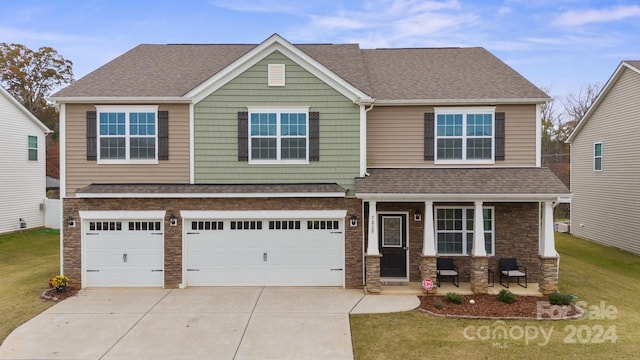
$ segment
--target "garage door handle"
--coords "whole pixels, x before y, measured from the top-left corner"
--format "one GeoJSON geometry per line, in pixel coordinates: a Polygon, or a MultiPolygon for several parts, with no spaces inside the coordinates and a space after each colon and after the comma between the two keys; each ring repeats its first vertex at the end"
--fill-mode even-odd
{"type": "Polygon", "coordinates": [[[99,233],[86,233],[86,235],[99,235],[99,233]]]}
{"type": "Polygon", "coordinates": [[[163,272],[163,270],[162,269],[159,269],[155,270],[151,270],[151,272],[163,272]]]}
{"type": "Polygon", "coordinates": [[[163,233],[153,233],[150,235],[163,235],[163,233]]]}
{"type": "Polygon", "coordinates": [[[340,231],[336,232],[331,232],[331,234],[342,234],[342,232],[340,231]]]}
{"type": "Polygon", "coordinates": [[[187,271],[200,271],[200,269],[187,269],[187,271]]]}
{"type": "Polygon", "coordinates": [[[91,270],[87,269],[86,272],[98,272],[101,270],[91,270]]]}
{"type": "Polygon", "coordinates": [[[333,268],[329,270],[333,271],[341,271],[344,269],[340,268],[333,268]]]}
{"type": "Polygon", "coordinates": [[[196,234],[201,234],[198,232],[187,232],[187,235],[196,234]]]}

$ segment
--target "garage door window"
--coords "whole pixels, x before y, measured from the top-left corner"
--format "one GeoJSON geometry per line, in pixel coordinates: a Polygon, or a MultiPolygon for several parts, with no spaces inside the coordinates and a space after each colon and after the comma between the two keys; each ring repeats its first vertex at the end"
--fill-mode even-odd
{"type": "Polygon", "coordinates": [[[122,222],[107,222],[109,221],[103,222],[96,222],[94,221],[89,223],[89,227],[91,231],[121,231],[122,229],[122,222]]]}
{"type": "Polygon", "coordinates": [[[156,231],[161,230],[160,228],[161,224],[160,222],[148,221],[132,221],[134,222],[129,222],[129,230],[132,231],[156,231]]]}
{"type": "Polygon", "coordinates": [[[222,221],[193,221],[191,224],[191,229],[194,230],[223,230],[224,226],[222,221]]]}
{"type": "Polygon", "coordinates": [[[230,226],[231,230],[261,230],[262,228],[262,221],[257,221],[253,220],[255,221],[232,221],[230,222],[230,226]]]}
{"type": "Polygon", "coordinates": [[[312,230],[335,230],[339,229],[339,221],[329,220],[309,220],[307,223],[307,229],[312,230]]]}
{"type": "Polygon", "coordinates": [[[299,230],[301,225],[300,221],[296,220],[280,220],[276,221],[269,221],[269,229],[272,230],[299,230]]]}

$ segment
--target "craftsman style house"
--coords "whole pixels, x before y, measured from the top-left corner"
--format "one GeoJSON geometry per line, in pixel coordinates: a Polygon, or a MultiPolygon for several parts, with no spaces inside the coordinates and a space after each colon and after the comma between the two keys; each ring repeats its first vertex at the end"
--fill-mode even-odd
{"type": "Polygon", "coordinates": [[[294,45],[276,34],[257,45],[140,45],[54,95],[53,99],[60,105],[62,138],[63,272],[82,286],[146,286],[171,287],[235,285],[343,286],[377,292],[385,280],[406,282],[434,276],[437,257],[453,257],[460,269],[460,280],[470,281],[475,292],[487,292],[489,270],[496,271],[498,258],[515,256],[528,270],[529,282],[538,282],[545,293],[557,287],[558,256],[554,248],[552,208],[555,201],[569,192],[549,170],[540,167],[540,107],[549,97],[483,48],[407,49],[361,50],[357,44],[294,45]]]}
{"type": "Polygon", "coordinates": [[[640,108],[640,60],[621,62],[592,105],[569,138],[571,145],[571,185],[573,196],[571,207],[571,232],[576,235],[609,246],[640,254],[640,241],[637,235],[640,228],[640,185],[640,163],[637,159],[640,149],[640,143],[637,136],[640,126],[638,115],[640,108]]]}

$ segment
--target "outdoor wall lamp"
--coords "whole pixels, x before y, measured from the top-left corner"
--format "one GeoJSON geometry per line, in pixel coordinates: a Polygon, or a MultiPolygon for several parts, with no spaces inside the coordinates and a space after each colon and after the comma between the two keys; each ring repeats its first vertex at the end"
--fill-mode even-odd
{"type": "Polygon", "coordinates": [[[414,221],[421,221],[422,217],[421,210],[418,209],[414,211],[414,221]]]}
{"type": "Polygon", "coordinates": [[[67,223],[69,227],[75,227],[76,225],[75,218],[74,220],[73,216],[69,215],[67,218],[67,223]]]}
{"type": "Polygon", "coordinates": [[[357,225],[357,217],[356,215],[352,215],[350,218],[350,226],[352,227],[356,227],[357,225]]]}
{"type": "Polygon", "coordinates": [[[173,213],[170,215],[169,222],[170,226],[177,226],[177,219],[173,213]]]}
{"type": "Polygon", "coordinates": [[[25,229],[27,226],[26,222],[23,218],[19,218],[19,223],[20,229],[25,229]]]}

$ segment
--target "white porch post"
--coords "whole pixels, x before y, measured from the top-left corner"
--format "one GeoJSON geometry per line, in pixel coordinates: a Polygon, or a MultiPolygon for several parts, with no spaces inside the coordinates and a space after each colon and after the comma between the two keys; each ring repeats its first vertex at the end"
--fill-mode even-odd
{"type": "Polygon", "coordinates": [[[474,228],[473,243],[472,256],[481,257],[486,257],[487,255],[485,247],[484,232],[483,205],[483,201],[474,201],[474,228]]]}
{"type": "Polygon", "coordinates": [[[378,245],[379,242],[378,233],[377,214],[376,201],[369,201],[369,221],[368,223],[369,227],[369,231],[367,251],[367,255],[379,255],[380,253],[378,245]]]}
{"type": "Polygon", "coordinates": [[[551,201],[544,201],[543,204],[543,214],[542,239],[540,239],[539,255],[543,257],[557,257],[558,255],[555,248],[554,227],[553,204],[551,201]]]}
{"type": "Polygon", "coordinates": [[[434,224],[433,201],[425,201],[425,208],[423,220],[424,222],[423,247],[423,256],[436,256],[435,239],[434,224]]]}

